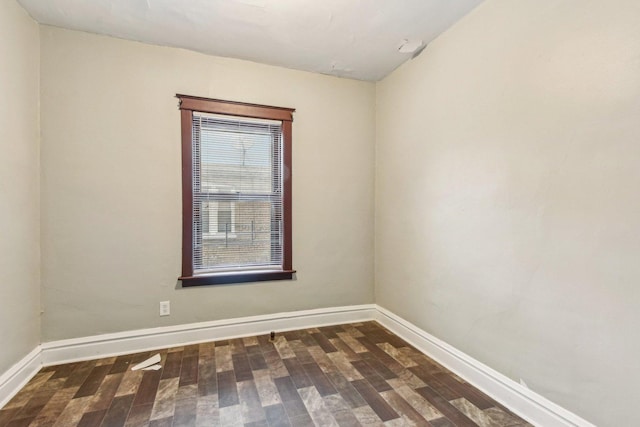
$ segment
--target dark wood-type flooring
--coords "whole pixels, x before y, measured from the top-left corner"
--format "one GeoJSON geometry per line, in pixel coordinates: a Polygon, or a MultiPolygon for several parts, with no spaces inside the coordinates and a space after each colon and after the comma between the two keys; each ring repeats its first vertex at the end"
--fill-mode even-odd
{"type": "Polygon", "coordinates": [[[376,323],[367,322],[278,333],[272,342],[268,335],[204,343],[149,352],[48,367],[42,369],[0,412],[0,426],[151,426],[271,426],[491,426],[512,427],[529,425],[509,411],[376,323]],[[131,371],[130,367],[156,353],[162,356],[162,369],[155,371],[131,371]]]}

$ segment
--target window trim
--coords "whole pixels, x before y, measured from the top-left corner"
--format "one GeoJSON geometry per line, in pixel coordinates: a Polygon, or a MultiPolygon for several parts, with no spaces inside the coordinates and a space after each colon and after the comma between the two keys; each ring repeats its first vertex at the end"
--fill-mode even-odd
{"type": "Polygon", "coordinates": [[[179,278],[183,287],[278,280],[291,280],[295,271],[292,267],[292,124],[295,109],[213,99],[177,94],[181,114],[182,170],[182,273],[179,278]],[[193,111],[262,119],[278,120],[282,122],[283,148],[283,180],[282,184],[283,220],[283,261],[280,269],[242,270],[201,274],[194,274],[193,255],[193,212],[192,126],[193,111]]]}

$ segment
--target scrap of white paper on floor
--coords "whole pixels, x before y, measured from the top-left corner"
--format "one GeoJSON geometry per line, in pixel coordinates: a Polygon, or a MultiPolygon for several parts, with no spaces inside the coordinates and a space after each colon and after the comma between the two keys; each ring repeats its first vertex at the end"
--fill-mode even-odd
{"type": "Polygon", "coordinates": [[[153,370],[158,370],[161,366],[155,364],[158,364],[161,360],[160,354],[157,354],[136,365],[131,368],[132,371],[143,369],[144,370],[149,370],[145,368],[149,368],[153,370]],[[153,367],[153,365],[155,365],[158,367],[153,367]]]}
{"type": "Polygon", "coordinates": [[[156,364],[140,369],[143,370],[157,370],[161,369],[161,365],[160,364],[156,364]]]}

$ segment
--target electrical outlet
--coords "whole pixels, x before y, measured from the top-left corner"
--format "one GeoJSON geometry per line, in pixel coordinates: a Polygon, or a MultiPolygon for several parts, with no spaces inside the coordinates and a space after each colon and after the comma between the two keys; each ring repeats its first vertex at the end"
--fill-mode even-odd
{"type": "Polygon", "coordinates": [[[160,316],[169,316],[170,314],[170,301],[161,301],[160,304],[160,316]]]}

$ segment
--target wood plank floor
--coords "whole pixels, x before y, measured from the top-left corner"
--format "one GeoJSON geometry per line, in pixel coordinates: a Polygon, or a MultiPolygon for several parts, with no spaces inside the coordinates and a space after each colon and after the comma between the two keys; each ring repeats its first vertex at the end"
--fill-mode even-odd
{"type": "Polygon", "coordinates": [[[228,340],[43,368],[0,412],[0,426],[150,426],[272,426],[482,426],[517,427],[530,425],[373,321],[279,333],[272,342],[269,335],[228,340]],[[157,371],[131,371],[129,367],[156,353],[162,356],[162,369],[157,371]]]}

